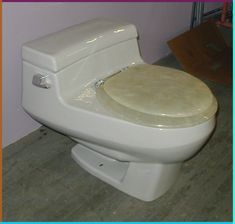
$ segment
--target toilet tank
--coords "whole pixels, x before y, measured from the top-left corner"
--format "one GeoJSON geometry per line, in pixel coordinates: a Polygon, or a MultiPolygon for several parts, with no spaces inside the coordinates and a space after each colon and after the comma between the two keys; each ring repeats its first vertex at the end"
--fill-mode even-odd
{"type": "Polygon", "coordinates": [[[129,64],[141,61],[141,59],[137,42],[137,32],[135,26],[129,23],[113,21],[105,19],[95,19],[90,21],[64,29],[60,31],[37,39],[24,44],[22,48],[22,53],[23,61],[51,72],[56,73],[77,62],[83,60],[87,66],[100,67],[102,71],[107,70],[111,71],[129,64]],[[97,62],[89,64],[90,59],[97,62]],[[101,57],[103,61],[99,61],[101,57]]]}

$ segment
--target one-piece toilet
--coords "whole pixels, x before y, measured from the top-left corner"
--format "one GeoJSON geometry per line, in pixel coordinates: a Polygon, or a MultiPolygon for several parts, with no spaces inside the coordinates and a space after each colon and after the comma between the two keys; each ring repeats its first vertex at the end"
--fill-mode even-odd
{"type": "Polygon", "coordinates": [[[24,44],[22,49],[23,63],[23,90],[22,103],[25,110],[34,118],[45,125],[65,134],[75,140],[78,144],[72,148],[72,158],[82,167],[95,176],[128,194],[145,201],[151,201],[161,196],[172,186],[178,176],[181,164],[195,154],[205,143],[215,127],[215,116],[217,109],[217,102],[210,90],[202,81],[182,71],[165,67],[146,64],[141,58],[137,41],[137,34],[135,26],[131,24],[103,19],[95,19],[60,31],[24,44]]]}

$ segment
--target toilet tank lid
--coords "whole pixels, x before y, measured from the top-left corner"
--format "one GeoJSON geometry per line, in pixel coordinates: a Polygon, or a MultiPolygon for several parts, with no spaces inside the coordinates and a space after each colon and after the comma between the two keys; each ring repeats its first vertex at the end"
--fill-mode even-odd
{"type": "Polygon", "coordinates": [[[123,22],[119,22],[105,19],[95,19],[76,25],[48,35],[29,42],[25,43],[22,48],[22,54],[23,60],[42,68],[47,69],[53,72],[57,72],[67,66],[98,51],[119,43],[126,40],[132,39],[137,37],[137,32],[135,26],[131,24],[123,22]]]}

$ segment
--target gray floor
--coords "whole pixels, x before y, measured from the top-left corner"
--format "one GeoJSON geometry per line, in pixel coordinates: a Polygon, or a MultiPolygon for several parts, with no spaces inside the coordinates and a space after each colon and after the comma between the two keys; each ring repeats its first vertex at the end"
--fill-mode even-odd
{"type": "MultiPolygon", "coordinates": [[[[21,140],[3,150],[3,209],[4,221],[232,221],[232,215],[232,101],[232,87],[221,85],[206,81],[216,96],[219,103],[219,110],[216,129],[212,137],[201,151],[192,159],[184,163],[181,175],[173,187],[162,197],[152,202],[142,202],[123,193],[104,183],[91,175],[78,166],[70,157],[70,149],[75,143],[65,136],[47,128],[43,127],[21,140]]],[[[174,57],[170,56],[159,62],[159,64],[172,67],[180,68],[174,57]]]]}

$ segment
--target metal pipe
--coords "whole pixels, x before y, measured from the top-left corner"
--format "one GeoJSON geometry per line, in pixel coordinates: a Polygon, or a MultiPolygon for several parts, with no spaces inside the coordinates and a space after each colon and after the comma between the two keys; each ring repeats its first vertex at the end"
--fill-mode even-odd
{"type": "Polygon", "coordinates": [[[198,2],[198,10],[199,8],[198,13],[198,18],[197,25],[200,25],[202,23],[203,19],[204,4],[203,2],[198,2]]]}
{"type": "Polygon", "coordinates": [[[191,30],[194,26],[195,18],[196,6],[196,2],[193,2],[192,6],[191,19],[190,28],[191,30]]]}

